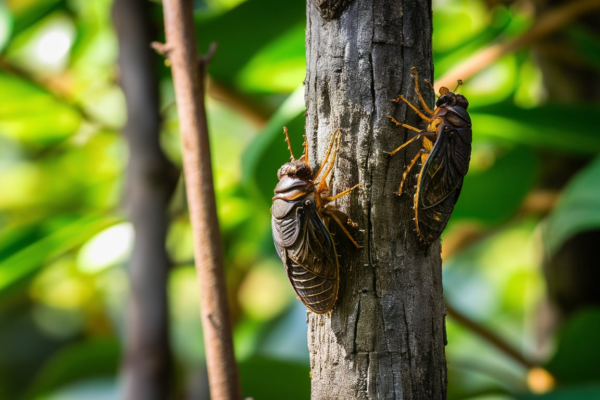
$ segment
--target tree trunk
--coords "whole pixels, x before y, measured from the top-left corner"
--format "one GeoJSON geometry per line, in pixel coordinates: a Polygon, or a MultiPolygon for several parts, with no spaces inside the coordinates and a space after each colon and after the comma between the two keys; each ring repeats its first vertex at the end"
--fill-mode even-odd
{"type": "MultiPolygon", "coordinates": [[[[389,119],[389,115],[415,126],[424,126],[414,112],[405,105],[391,102],[401,93],[417,104],[414,84],[411,77],[411,67],[417,67],[421,78],[431,80],[433,73],[431,41],[432,27],[431,2],[426,0],[356,0],[335,19],[325,21],[315,3],[307,2],[307,76],[306,80],[307,130],[311,161],[320,162],[333,131],[342,129],[342,143],[331,186],[333,195],[359,182],[363,184],[360,193],[337,200],[338,207],[352,218],[365,233],[358,239],[364,248],[355,250],[341,232],[336,235],[340,257],[340,291],[337,305],[332,313],[324,315],[308,314],[313,400],[384,399],[446,399],[445,329],[440,249],[439,241],[426,248],[420,245],[416,234],[412,206],[415,180],[408,182],[407,193],[401,197],[396,196],[404,168],[420,147],[416,144],[390,158],[385,152],[396,148],[413,135],[396,127],[389,119]]],[[[422,84],[424,95],[431,108],[435,98],[426,84],[422,84]]]]}
{"type": "Polygon", "coordinates": [[[123,400],[154,400],[167,399],[169,394],[171,365],[171,353],[169,343],[169,323],[167,299],[167,287],[170,264],[165,245],[168,226],[167,207],[178,178],[178,171],[168,160],[160,148],[159,137],[161,124],[159,106],[158,75],[156,69],[158,58],[150,46],[154,36],[147,0],[117,0],[114,4],[114,19],[119,41],[119,56],[120,82],[126,99],[128,120],[125,132],[130,152],[127,174],[126,204],[129,216],[135,230],[135,245],[128,267],[130,282],[130,293],[127,307],[123,370],[123,400]]]}

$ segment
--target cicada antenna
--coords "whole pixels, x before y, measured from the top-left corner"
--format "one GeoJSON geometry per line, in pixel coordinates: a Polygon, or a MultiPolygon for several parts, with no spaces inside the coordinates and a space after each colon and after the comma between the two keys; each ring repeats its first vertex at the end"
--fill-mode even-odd
{"type": "Polygon", "coordinates": [[[464,82],[460,79],[458,80],[457,81],[457,85],[455,89],[454,88],[454,93],[458,92],[457,91],[463,83],[464,82]]]}
{"type": "Polygon", "coordinates": [[[291,156],[290,159],[291,162],[295,162],[296,160],[292,151],[291,145],[290,141],[287,127],[283,127],[284,132],[286,137],[285,141],[287,142],[289,151],[291,156]]]}

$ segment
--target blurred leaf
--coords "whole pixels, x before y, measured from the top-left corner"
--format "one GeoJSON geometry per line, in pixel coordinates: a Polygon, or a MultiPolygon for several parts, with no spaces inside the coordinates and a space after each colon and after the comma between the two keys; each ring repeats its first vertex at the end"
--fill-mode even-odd
{"type": "Polygon", "coordinates": [[[11,36],[12,31],[13,27],[13,19],[11,13],[3,2],[0,2],[0,51],[2,51],[6,45],[11,36]]]}
{"type": "Polygon", "coordinates": [[[241,87],[249,91],[259,92],[283,92],[288,93],[294,90],[299,83],[303,81],[306,73],[305,50],[304,40],[305,34],[305,24],[298,24],[274,40],[254,55],[238,75],[237,81],[241,87]]]}
{"type": "Polygon", "coordinates": [[[471,107],[470,112],[473,123],[474,137],[478,139],[498,139],[515,143],[524,144],[539,148],[549,149],[563,153],[571,153],[587,155],[600,153],[600,135],[594,119],[589,117],[598,113],[597,107],[583,104],[550,104],[525,110],[508,103],[502,103],[484,107],[471,107]]]}
{"type": "Polygon", "coordinates": [[[550,216],[544,229],[544,241],[549,253],[554,254],[566,240],[575,235],[584,231],[600,228],[600,157],[598,157],[575,176],[571,180],[564,190],[559,203],[550,216]]]}
{"type": "Polygon", "coordinates": [[[113,400],[119,398],[119,387],[117,379],[104,378],[106,379],[94,379],[77,382],[62,389],[57,392],[53,393],[49,396],[38,400],[79,400],[83,399],[88,400],[113,400]]]}
{"type": "Polygon", "coordinates": [[[245,396],[251,397],[257,400],[266,399],[305,400],[310,398],[310,368],[306,365],[282,361],[274,359],[256,357],[248,360],[240,364],[241,385],[245,396]]]}
{"type": "Polygon", "coordinates": [[[14,35],[17,35],[43,19],[54,11],[65,9],[67,1],[65,0],[39,0],[29,1],[9,0],[10,7],[15,19],[14,35]]]}
{"type": "Polygon", "coordinates": [[[23,400],[36,398],[41,395],[48,394],[66,385],[86,379],[112,376],[116,373],[120,355],[120,346],[115,338],[108,339],[95,339],[73,344],[62,349],[49,360],[35,377],[24,396],[23,400]]]}
{"type": "Polygon", "coordinates": [[[277,170],[285,163],[289,161],[289,154],[284,140],[283,127],[287,126],[289,131],[293,149],[299,154],[302,148],[304,129],[304,87],[300,86],[285,101],[271,118],[262,132],[247,148],[242,159],[242,165],[244,173],[243,181],[251,190],[256,192],[258,198],[262,198],[270,205],[273,194],[273,190],[277,182],[277,170]]]}
{"type": "Polygon", "coordinates": [[[76,133],[81,123],[81,116],[73,107],[58,100],[53,95],[31,83],[9,74],[0,70],[0,92],[6,94],[0,97],[0,134],[9,137],[40,146],[52,144],[76,133]]]}
{"type": "Polygon", "coordinates": [[[569,45],[579,52],[586,59],[600,71],[600,38],[596,35],[590,29],[583,25],[574,25],[566,29],[566,33],[569,39],[569,45]]]}
{"type": "MultiPolygon", "coordinates": [[[[306,346],[307,340],[306,307],[296,299],[286,313],[276,320],[266,329],[261,334],[261,339],[257,353],[265,356],[270,357],[303,363],[309,363],[309,356],[308,347],[306,346]]],[[[291,286],[286,282],[285,289],[291,293],[293,293],[291,286]]],[[[284,268],[280,262],[279,268],[284,272],[284,268]]]]}
{"type": "Polygon", "coordinates": [[[600,385],[587,385],[583,386],[572,386],[560,388],[548,393],[538,395],[534,394],[522,394],[515,396],[519,400],[593,400],[600,399],[600,385]]]}
{"type": "Polygon", "coordinates": [[[266,45],[300,22],[305,20],[306,1],[296,0],[283,1],[273,0],[252,0],[239,5],[228,12],[218,17],[204,21],[197,20],[196,29],[199,44],[201,49],[207,49],[210,42],[217,42],[219,49],[210,66],[210,75],[219,80],[232,83],[241,69],[266,45]]]}
{"type": "Polygon", "coordinates": [[[10,255],[3,258],[0,262],[0,292],[43,265],[50,258],[55,257],[82,244],[91,237],[107,227],[116,223],[118,219],[99,216],[86,216],[69,223],[52,233],[38,240],[30,242],[10,255]]]}
{"type": "MultiPolygon", "coordinates": [[[[550,373],[556,377],[557,381],[564,384],[581,383],[600,382],[600,308],[581,311],[569,318],[560,330],[558,338],[557,351],[545,367],[550,373]]],[[[595,389],[600,390],[600,386],[595,389]]]]}
{"type": "Polygon", "coordinates": [[[496,154],[492,151],[485,151],[485,148],[478,151],[475,145],[471,168],[465,179],[462,191],[453,213],[452,219],[476,219],[491,224],[498,224],[515,213],[524,198],[533,185],[536,172],[537,163],[531,150],[523,146],[518,146],[502,154],[496,154]],[[477,158],[482,158],[481,163],[491,163],[478,168],[477,158]]]}

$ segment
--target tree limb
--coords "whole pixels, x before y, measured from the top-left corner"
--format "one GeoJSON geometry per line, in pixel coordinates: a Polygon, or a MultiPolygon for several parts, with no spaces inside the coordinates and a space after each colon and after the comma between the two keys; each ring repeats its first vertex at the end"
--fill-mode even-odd
{"type": "Polygon", "coordinates": [[[163,0],[168,56],[171,64],[179,116],[183,154],[183,161],[191,223],[194,237],[194,249],[200,292],[201,312],[210,389],[212,400],[239,400],[241,396],[237,369],[233,351],[232,331],[223,266],[223,260],[219,227],[216,209],[207,123],[204,99],[204,85],[199,69],[193,19],[192,0],[163,0]]]}
{"type": "Polygon", "coordinates": [[[159,80],[156,66],[158,59],[148,46],[154,35],[150,14],[145,0],[116,0],[113,7],[114,20],[119,42],[119,59],[120,83],[126,99],[128,120],[124,131],[129,147],[130,156],[127,171],[126,206],[135,230],[135,245],[128,267],[130,290],[126,314],[126,326],[124,350],[125,355],[122,367],[123,383],[123,398],[127,400],[160,400],[169,398],[171,370],[171,352],[169,342],[169,324],[167,286],[170,265],[165,246],[168,224],[167,207],[178,180],[179,171],[166,157],[160,146],[160,127],[159,80]]]}
{"type": "Polygon", "coordinates": [[[513,52],[530,45],[538,41],[544,37],[559,29],[580,16],[600,9],[600,0],[580,0],[570,2],[550,10],[540,17],[528,31],[522,35],[518,37],[501,44],[492,45],[480,51],[447,72],[444,76],[437,80],[436,87],[438,89],[443,86],[452,87],[458,79],[466,80],[478,72],[489,66],[506,54],[513,52]]]}

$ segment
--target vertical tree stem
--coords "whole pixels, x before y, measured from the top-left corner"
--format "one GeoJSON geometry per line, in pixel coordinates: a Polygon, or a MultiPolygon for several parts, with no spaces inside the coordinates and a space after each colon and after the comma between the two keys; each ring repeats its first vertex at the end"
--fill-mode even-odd
{"type": "MultiPolygon", "coordinates": [[[[331,134],[337,129],[342,130],[342,143],[331,186],[335,194],[359,182],[363,184],[361,193],[335,201],[365,232],[360,239],[363,249],[355,250],[339,231],[336,236],[340,258],[340,292],[337,306],[330,315],[309,314],[309,342],[312,376],[311,399],[316,400],[387,399],[406,400],[438,400],[446,398],[445,325],[439,241],[426,248],[420,245],[415,230],[413,204],[414,176],[402,197],[395,196],[406,164],[419,151],[417,142],[391,158],[386,154],[414,135],[390,122],[389,115],[412,126],[422,126],[423,122],[404,104],[391,103],[400,93],[418,105],[410,67],[417,67],[421,78],[431,80],[433,73],[431,41],[432,27],[431,2],[427,0],[356,0],[336,19],[325,21],[315,6],[316,0],[308,0],[307,5],[307,75],[306,79],[307,133],[311,151],[310,159],[319,163],[331,134]]],[[[434,100],[433,93],[423,84],[423,95],[431,108],[434,100]]]]}
{"type": "Polygon", "coordinates": [[[234,358],[230,314],[227,300],[220,235],[216,209],[207,123],[204,100],[204,87],[199,66],[193,20],[192,0],[163,0],[167,44],[165,49],[171,63],[177,102],[182,144],[184,170],[190,216],[193,231],[196,266],[200,293],[201,313],[210,390],[212,400],[239,400],[241,396],[237,369],[234,358]]]}
{"type": "Polygon", "coordinates": [[[130,292],[126,314],[125,353],[122,369],[123,381],[123,398],[127,400],[166,400],[169,395],[171,371],[171,353],[169,343],[169,323],[167,297],[167,285],[170,266],[165,244],[168,225],[167,209],[169,201],[177,182],[179,173],[162,152],[159,142],[160,126],[159,96],[157,67],[158,58],[149,46],[155,35],[147,2],[143,0],[116,0],[113,7],[114,20],[119,40],[119,60],[120,82],[126,99],[128,120],[124,132],[128,142],[130,155],[127,171],[126,204],[130,218],[135,230],[135,245],[128,267],[130,282],[130,292]]]}

